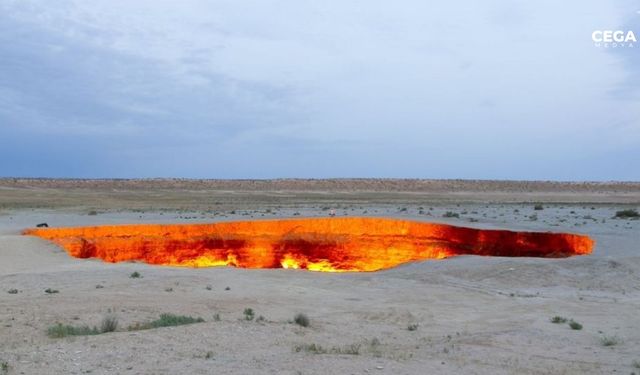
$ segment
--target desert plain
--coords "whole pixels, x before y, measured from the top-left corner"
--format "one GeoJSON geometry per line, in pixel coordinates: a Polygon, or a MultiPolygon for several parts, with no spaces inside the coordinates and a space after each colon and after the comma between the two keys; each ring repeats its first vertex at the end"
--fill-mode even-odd
{"type": "Polygon", "coordinates": [[[640,209],[640,183],[582,183],[428,180],[339,179],[335,180],[94,180],[0,179],[0,374],[604,374],[640,374],[640,219],[615,217],[617,211],[640,209]],[[51,227],[143,223],[201,223],[298,217],[325,217],[332,211],[337,216],[387,217],[489,229],[583,233],[597,241],[592,255],[555,259],[464,256],[410,263],[377,272],[328,273],[286,269],[179,268],[131,262],[111,264],[95,259],[75,259],[56,245],[21,232],[45,221],[51,227]],[[52,338],[49,329],[58,325],[99,327],[106,317],[117,321],[115,332],[52,338]],[[137,330],[132,329],[167,313],[204,320],[193,324],[137,330]],[[308,317],[308,327],[294,323],[296,313],[308,317]]]}

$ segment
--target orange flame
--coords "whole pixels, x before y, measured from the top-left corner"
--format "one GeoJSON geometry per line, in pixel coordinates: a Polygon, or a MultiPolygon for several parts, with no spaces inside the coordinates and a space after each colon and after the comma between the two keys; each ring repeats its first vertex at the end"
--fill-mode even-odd
{"type": "Polygon", "coordinates": [[[390,268],[411,261],[444,258],[463,254],[518,257],[565,257],[592,253],[594,241],[587,236],[563,233],[517,232],[502,230],[483,230],[439,224],[381,218],[306,218],[297,219],[233,222],[206,224],[146,225],[128,225],[60,228],[41,228],[24,230],[24,234],[37,236],[62,246],[71,256],[81,258],[99,258],[107,262],[140,261],[152,264],[191,267],[232,266],[246,268],[276,268],[303,269],[322,272],[373,271],[390,268]]]}

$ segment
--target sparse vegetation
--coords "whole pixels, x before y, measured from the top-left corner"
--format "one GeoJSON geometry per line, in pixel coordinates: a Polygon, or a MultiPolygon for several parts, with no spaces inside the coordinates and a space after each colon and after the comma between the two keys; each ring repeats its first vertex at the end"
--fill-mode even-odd
{"type": "Polygon", "coordinates": [[[50,288],[46,288],[48,289],[45,289],[45,293],[50,294],[54,294],[59,293],[59,291],[55,289],[50,288]]]}
{"type": "Polygon", "coordinates": [[[9,373],[9,366],[8,362],[4,361],[0,362],[0,374],[4,375],[9,373]]]}
{"type": "Polygon", "coordinates": [[[606,346],[613,346],[617,345],[622,341],[616,336],[604,336],[600,338],[600,341],[601,345],[606,346]]]}
{"type": "Polygon", "coordinates": [[[255,314],[253,309],[251,308],[245,308],[243,312],[245,320],[250,321],[254,319],[255,314]]]}
{"type": "Polygon", "coordinates": [[[640,218],[640,213],[635,209],[626,209],[624,210],[616,211],[616,212],[613,218],[616,219],[635,219],[640,218]]]}
{"type": "Polygon", "coordinates": [[[639,369],[640,369],[640,360],[636,360],[632,361],[632,367],[639,369]]]}
{"type": "Polygon", "coordinates": [[[142,277],[140,273],[138,271],[134,271],[134,272],[130,274],[130,278],[140,278],[142,277]]]}
{"type": "Polygon", "coordinates": [[[448,218],[458,218],[461,216],[458,213],[450,211],[448,211],[443,214],[443,217],[448,218]]]}
{"type": "Polygon", "coordinates": [[[116,316],[109,315],[104,318],[99,329],[97,326],[91,327],[87,325],[78,326],[66,325],[59,323],[48,328],[47,335],[52,338],[61,338],[69,336],[79,336],[96,335],[116,331],[118,324],[116,316]]]}
{"type": "Polygon", "coordinates": [[[555,317],[551,318],[551,322],[556,324],[565,323],[567,322],[567,319],[563,317],[559,316],[553,316],[555,317]]]}
{"type": "Polygon", "coordinates": [[[534,210],[539,211],[539,210],[543,210],[544,208],[542,204],[535,204],[534,206],[534,210]]]}
{"type": "Polygon", "coordinates": [[[294,316],[294,320],[295,324],[296,324],[303,327],[307,327],[310,325],[310,321],[306,314],[300,313],[299,313],[294,316]]]}
{"type": "Polygon", "coordinates": [[[328,348],[322,346],[318,344],[313,343],[311,344],[301,344],[294,347],[294,352],[305,352],[313,354],[326,354],[349,355],[359,355],[361,344],[353,344],[340,347],[341,346],[335,346],[328,348]]]}
{"type": "Polygon", "coordinates": [[[407,328],[410,331],[416,331],[418,329],[419,325],[418,323],[412,323],[408,325],[407,328]]]}
{"type": "Polygon", "coordinates": [[[17,294],[18,292],[18,290],[14,288],[13,289],[9,289],[8,292],[10,294],[17,294]]]}
{"type": "Polygon", "coordinates": [[[88,213],[89,216],[94,216],[98,214],[99,213],[95,210],[90,210],[88,213]]]}
{"type": "Polygon", "coordinates": [[[570,328],[574,330],[581,330],[583,328],[582,324],[579,323],[575,321],[571,320],[569,323],[570,328]]]}
{"type": "Polygon", "coordinates": [[[150,322],[142,323],[138,323],[134,325],[128,327],[128,331],[144,330],[148,329],[164,327],[185,325],[204,322],[204,319],[199,317],[195,318],[190,316],[170,314],[171,313],[164,313],[166,314],[161,314],[159,319],[150,322]]]}
{"type": "Polygon", "coordinates": [[[221,315],[219,313],[215,313],[213,316],[214,321],[221,321],[221,315]]]}
{"type": "Polygon", "coordinates": [[[100,333],[96,326],[92,328],[88,326],[80,326],[64,325],[60,323],[48,328],[47,333],[49,337],[54,338],[61,338],[69,336],[77,336],[96,335],[100,333]]]}

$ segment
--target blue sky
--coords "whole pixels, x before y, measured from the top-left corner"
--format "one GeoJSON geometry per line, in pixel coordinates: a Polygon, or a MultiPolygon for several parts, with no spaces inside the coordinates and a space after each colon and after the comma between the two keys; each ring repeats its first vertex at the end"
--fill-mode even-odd
{"type": "Polygon", "coordinates": [[[632,48],[597,48],[591,39],[593,30],[633,30],[640,39],[640,1],[441,1],[281,1],[265,0],[165,1],[153,0],[55,1],[3,0],[0,4],[0,176],[67,177],[188,177],[192,178],[371,177],[592,180],[640,180],[640,42],[632,48]]]}

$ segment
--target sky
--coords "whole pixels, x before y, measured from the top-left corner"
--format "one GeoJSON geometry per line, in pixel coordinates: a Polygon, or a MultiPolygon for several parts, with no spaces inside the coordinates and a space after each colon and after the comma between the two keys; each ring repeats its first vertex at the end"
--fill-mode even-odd
{"type": "Polygon", "coordinates": [[[0,177],[136,178],[159,177],[204,178],[339,178],[343,177],[625,181],[640,181],[640,44],[598,48],[592,39],[593,30],[632,30],[640,41],[640,1],[619,0],[551,1],[473,1],[287,0],[135,0],[0,0],[0,177]]]}

